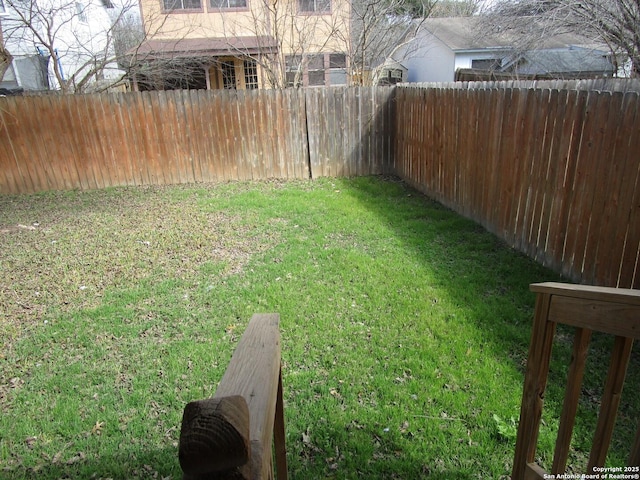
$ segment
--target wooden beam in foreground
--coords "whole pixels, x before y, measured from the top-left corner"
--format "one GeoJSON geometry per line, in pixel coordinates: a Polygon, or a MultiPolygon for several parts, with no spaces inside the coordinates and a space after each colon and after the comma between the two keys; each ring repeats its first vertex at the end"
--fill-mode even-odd
{"type": "Polygon", "coordinates": [[[278,480],[286,480],[286,452],[284,444],[284,418],[282,405],[281,362],[279,314],[256,314],[252,318],[236,349],[213,398],[189,403],[184,409],[179,449],[179,457],[185,480],[223,479],[252,479],[257,480],[273,478],[272,441],[275,437],[277,476],[278,480]]]}

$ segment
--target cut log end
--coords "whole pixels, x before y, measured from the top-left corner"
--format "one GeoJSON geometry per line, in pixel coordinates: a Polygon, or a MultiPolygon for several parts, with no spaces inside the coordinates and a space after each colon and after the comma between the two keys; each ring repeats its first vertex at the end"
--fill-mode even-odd
{"type": "Polygon", "coordinates": [[[184,410],[179,445],[179,459],[182,470],[188,475],[200,475],[231,470],[242,466],[248,463],[250,455],[250,446],[249,411],[246,401],[241,395],[195,401],[187,404],[184,410]]]}

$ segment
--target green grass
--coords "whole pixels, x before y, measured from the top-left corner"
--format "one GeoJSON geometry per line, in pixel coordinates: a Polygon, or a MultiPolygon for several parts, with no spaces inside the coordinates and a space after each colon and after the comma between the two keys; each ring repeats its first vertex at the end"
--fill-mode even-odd
{"type": "MultiPolygon", "coordinates": [[[[157,188],[130,188],[0,197],[0,409],[0,478],[182,478],[176,454],[182,410],[186,402],[212,395],[239,338],[254,312],[280,312],[288,460],[291,478],[503,478],[510,473],[534,300],[528,284],[558,277],[510,249],[481,228],[392,179],[360,178],[306,182],[267,182],[157,188]]],[[[596,338],[594,373],[588,377],[572,460],[582,469],[597,408],[596,396],[607,368],[605,339],[596,338]]],[[[561,329],[552,370],[539,460],[548,465],[561,385],[571,347],[561,329]]],[[[637,397],[625,395],[611,465],[623,464],[639,410],[637,397]]],[[[638,383],[637,368],[631,368],[632,382],[638,383]]]]}

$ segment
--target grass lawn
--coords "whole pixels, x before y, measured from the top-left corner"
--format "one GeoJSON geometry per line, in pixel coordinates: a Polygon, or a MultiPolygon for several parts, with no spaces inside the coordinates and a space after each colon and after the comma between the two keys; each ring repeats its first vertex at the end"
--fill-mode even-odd
{"type": "MultiPolygon", "coordinates": [[[[286,431],[290,476],[294,479],[339,478],[431,478],[438,479],[506,478],[510,472],[534,300],[528,284],[559,278],[506,246],[489,233],[393,179],[373,178],[247,183],[161,188],[131,188],[0,197],[0,478],[181,479],[177,450],[182,409],[188,401],[212,396],[238,340],[254,312],[278,312],[281,316],[286,431]]],[[[607,364],[608,339],[596,338],[571,460],[583,469],[607,364]]],[[[571,352],[567,331],[560,330],[551,373],[547,412],[541,436],[541,461],[548,466],[559,406],[556,400],[571,352]]],[[[636,428],[640,399],[627,387],[610,464],[623,465],[636,428]]],[[[629,379],[638,386],[638,356],[634,353],[629,379]]]]}

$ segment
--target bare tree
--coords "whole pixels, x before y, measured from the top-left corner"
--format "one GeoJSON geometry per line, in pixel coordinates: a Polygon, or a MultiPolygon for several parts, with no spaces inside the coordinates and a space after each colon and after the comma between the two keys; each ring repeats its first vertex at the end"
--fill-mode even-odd
{"type": "Polygon", "coordinates": [[[409,4],[401,0],[352,0],[351,37],[348,47],[352,76],[356,83],[365,85],[375,83],[378,71],[388,59],[393,58],[395,52],[402,50],[407,51],[406,46],[412,42],[422,25],[424,18],[428,17],[435,3],[431,1],[409,4]],[[415,12],[420,14],[415,19],[415,12]]]}
{"type": "Polygon", "coordinates": [[[401,61],[410,58],[419,46],[415,41],[424,24],[425,18],[448,16],[469,16],[476,12],[479,6],[479,0],[352,0],[351,37],[349,48],[352,69],[355,77],[363,84],[377,83],[380,72],[390,60],[401,61]]]}
{"type": "Polygon", "coordinates": [[[6,43],[15,46],[16,50],[36,52],[48,59],[55,87],[64,93],[82,92],[97,84],[103,85],[116,83],[122,79],[124,72],[118,72],[114,44],[115,26],[119,24],[119,20],[134,8],[134,3],[120,6],[110,18],[105,9],[116,9],[110,0],[91,0],[87,1],[71,0],[5,0],[8,16],[4,21],[4,31],[6,43]]]}
{"type": "Polygon", "coordinates": [[[6,71],[10,65],[12,61],[12,56],[6,48],[5,49],[2,31],[1,20],[0,22],[0,80],[3,78],[6,71]]]}
{"type": "Polygon", "coordinates": [[[303,73],[315,67],[312,62],[321,61],[316,54],[322,52],[335,52],[336,64],[329,60],[329,67],[348,68],[348,80],[350,84],[366,85],[375,83],[385,62],[402,52],[405,56],[413,50],[409,48],[422,25],[424,19],[435,14],[439,16],[454,15],[470,15],[478,9],[478,0],[332,0],[263,0],[258,8],[254,5],[247,14],[248,18],[229,20],[222,14],[225,38],[229,39],[229,47],[239,55],[244,53],[233,40],[246,34],[249,23],[251,35],[264,41],[260,51],[268,51],[271,45],[277,53],[250,55],[266,72],[268,86],[277,88],[289,85],[301,85],[303,73]],[[324,14],[300,15],[300,7],[309,3],[324,14]],[[340,54],[344,54],[345,59],[343,64],[340,54]]]}
{"type": "MultiPolygon", "coordinates": [[[[199,13],[181,16],[171,15],[149,2],[144,5],[145,29],[156,28],[164,42],[180,43],[186,27],[179,22],[202,20],[202,25],[189,25],[192,31],[184,45],[200,39],[223,40],[229,57],[249,60],[260,66],[265,86],[275,88],[290,86],[323,84],[328,78],[330,83],[370,84],[375,83],[387,60],[412,51],[410,47],[425,18],[437,11],[438,15],[467,15],[475,12],[479,0],[251,0],[207,0],[206,16],[199,13]],[[155,23],[165,16],[166,25],[160,28],[146,17],[156,14],[155,23]],[[174,29],[175,35],[168,33],[168,29],[174,29]]],[[[201,66],[215,65],[217,57],[202,58],[201,66]]],[[[152,68],[151,62],[147,62],[144,68],[152,68]]]]}
{"type": "Polygon", "coordinates": [[[266,86],[276,88],[302,84],[302,76],[313,54],[329,51],[343,51],[343,45],[337,32],[348,30],[348,2],[344,0],[335,0],[334,8],[329,8],[330,4],[328,0],[307,0],[308,8],[319,9],[311,14],[300,14],[301,0],[263,0],[252,2],[252,6],[244,16],[240,15],[228,18],[221,9],[222,34],[226,41],[230,53],[253,60],[260,65],[265,76],[266,86]],[[238,40],[247,36],[255,42],[253,52],[238,40]]]}
{"type": "Polygon", "coordinates": [[[567,33],[579,34],[599,43],[607,45],[617,62],[628,63],[628,75],[635,77],[640,76],[640,2],[632,0],[500,0],[486,13],[486,24],[497,30],[505,32],[512,32],[523,41],[533,44],[549,36],[567,33]]]}

